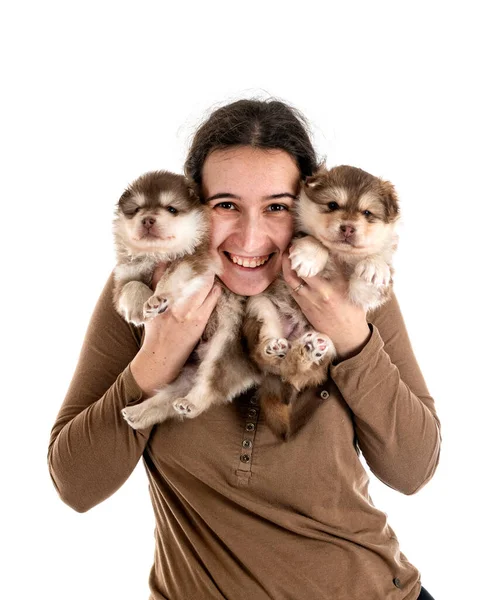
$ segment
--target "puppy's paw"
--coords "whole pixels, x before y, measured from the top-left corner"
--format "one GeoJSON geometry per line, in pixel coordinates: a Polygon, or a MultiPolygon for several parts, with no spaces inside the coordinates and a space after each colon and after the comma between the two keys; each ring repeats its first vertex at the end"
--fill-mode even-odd
{"type": "Polygon", "coordinates": [[[268,357],[273,357],[284,358],[289,350],[289,343],[286,339],[282,338],[269,338],[265,343],[263,348],[264,354],[268,357]]]}
{"type": "Polygon", "coordinates": [[[366,259],[357,264],[354,272],[357,277],[375,286],[386,286],[390,284],[391,278],[391,271],[389,266],[385,263],[381,261],[377,261],[366,259]]]}
{"type": "Polygon", "coordinates": [[[316,364],[320,364],[326,355],[330,356],[334,354],[334,347],[330,338],[317,332],[310,332],[301,337],[299,341],[304,347],[304,349],[312,362],[316,364]]]}
{"type": "Polygon", "coordinates": [[[122,409],[121,413],[125,421],[134,429],[143,429],[160,422],[162,420],[162,415],[158,414],[155,409],[147,406],[143,406],[144,403],[138,405],[129,407],[122,409]]]}
{"type": "Polygon", "coordinates": [[[143,315],[145,320],[153,318],[159,314],[163,313],[168,308],[169,304],[168,300],[166,297],[159,295],[153,295],[144,303],[143,310],[143,315]]]}
{"type": "Polygon", "coordinates": [[[182,398],[173,402],[173,409],[181,416],[188,418],[193,418],[197,416],[201,413],[203,409],[191,402],[186,398],[182,398]]]}
{"type": "Polygon", "coordinates": [[[297,244],[293,245],[289,253],[289,257],[291,261],[291,267],[296,272],[299,277],[304,278],[315,276],[323,270],[328,259],[328,250],[319,244],[305,244],[301,245],[297,244]]]}

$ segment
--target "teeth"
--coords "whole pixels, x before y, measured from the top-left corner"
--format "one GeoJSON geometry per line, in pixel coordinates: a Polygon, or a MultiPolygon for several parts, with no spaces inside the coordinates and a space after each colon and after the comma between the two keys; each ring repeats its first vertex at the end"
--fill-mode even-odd
{"type": "Polygon", "coordinates": [[[249,268],[254,268],[263,265],[269,258],[269,256],[264,257],[260,258],[242,258],[230,255],[230,257],[235,264],[249,268]]]}

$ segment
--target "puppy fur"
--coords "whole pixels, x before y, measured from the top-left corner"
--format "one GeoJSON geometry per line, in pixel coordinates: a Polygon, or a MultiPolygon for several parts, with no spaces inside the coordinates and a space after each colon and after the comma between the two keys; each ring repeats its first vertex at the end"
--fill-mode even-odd
{"type": "MultiPolygon", "coordinates": [[[[195,186],[182,176],[165,171],[157,171],[144,174],[129,186],[118,202],[113,225],[117,262],[114,272],[114,303],[117,310],[128,322],[140,325],[168,309],[174,310],[203,286],[209,276],[220,274],[221,266],[218,258],[212,257],[209,251],[209,208],[200,202],[195,186]],[[168,262],[168,267],[153,292],[151,288],[154,269],[159,262],[168,262]]],[[[142,429],[161,422],[172,416],[194,418],[213,404],[229,401],[260,381],[259,370],[246,358],[240,334],[246,299],[233,294],[223,286],[223,292],[195,351],[196,364],[187,364],[174,382],[157,391],[155,395],[139,404],[122,409],[123,418],[133,429],[142,429]],[[232,368],[227,368],[230,360],[232,368]]]]}
{"type": "MultiPolygon", "coordinates": [[[[290,253],[292,267],[302,279],[317,275],[330,280],[340,273],[349,280],[349,299],[369,312],[382,304],[390,297],[393,278],[392,256],[397,246],[396,224],[399,218],[398,199],[393,185],[362,170],[351,166],[339,166],[327,171],[324,166],[314,175],[304,181],[295,209],[295,226],[297,234],[293,242],[290,253]]],[[[337,354],[329,337],[314,331],[304,317],[282,278],[262,294],[249,299],[244,330],[249,346],[251,358],[268,375],[260,387],[260,399],[265,417],[281,438],[286,439],[291,435],[291,406],[298,392],[306,387],[319,385],[327,378],[329,365],[337,354]],[[284,316],[292,325],[292,333],[284,330],[284,316]]]]}

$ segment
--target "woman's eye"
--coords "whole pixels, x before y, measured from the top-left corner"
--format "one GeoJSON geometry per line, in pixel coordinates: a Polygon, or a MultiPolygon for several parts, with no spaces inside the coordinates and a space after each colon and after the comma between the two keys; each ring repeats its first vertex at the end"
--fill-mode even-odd
{"type": "Polygon", "coordinates": [[[222,202],[215,205],[214,208],[222,208],[226,210],[229,210],[234,208],[234,204],[231,202],[222,202]]]}
{"type": "Polygon", "coordinates": [[[328,208],[330,211],[334,211],[340,208],[337,202],[331,202],[329,203],[328,204],[328,208]]]}
{"type": "Polygon", "coordinates": [[[284,211],[288,210],[288,206],[280,204],[273,204],[267,207],[272,212],[277,212],[284,211]]]}
{"type": "Polygon", "coordinates": [[[177,214],[178,212],[179,211],[175,208],[171,206],[168,206],[167,209],[167,211],[173,214],[177,214]]]}

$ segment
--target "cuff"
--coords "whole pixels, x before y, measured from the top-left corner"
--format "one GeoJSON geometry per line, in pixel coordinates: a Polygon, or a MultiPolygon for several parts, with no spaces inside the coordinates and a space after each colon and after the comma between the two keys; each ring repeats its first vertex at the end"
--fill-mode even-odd
{"type": "Polygon", "coordinates": [[[134,378],[130,368],[130,363],[123,372],[122,375],[122,381],[125,389],[126,395],[126,406],[130,406],[134,405],[138,403],[144,399],[144,395],[143,391],[139,386],[134,378]]]}
{"type": "Polygon", "coordinates": [[[385,346],[377,328],[372,323],[368,323],[371,333],[371,335],[368,341],[361,351],[356,355],[341,361],[337,364],[332,364],[330,368],[330,375],[334,380],[346,371],[348,370],[357,369],[362,365],[366,366],[377,353],[385,346]]]}

